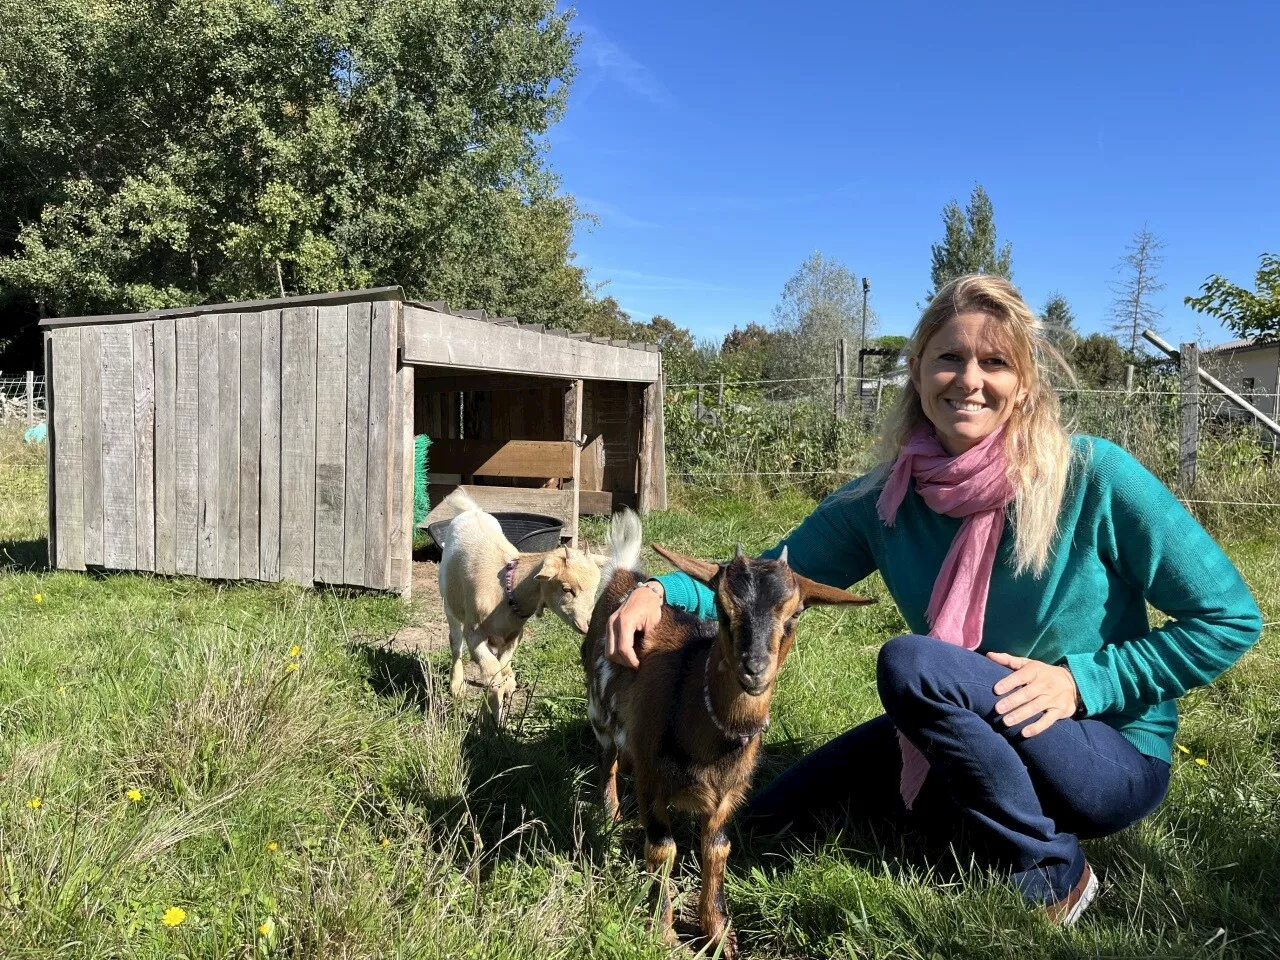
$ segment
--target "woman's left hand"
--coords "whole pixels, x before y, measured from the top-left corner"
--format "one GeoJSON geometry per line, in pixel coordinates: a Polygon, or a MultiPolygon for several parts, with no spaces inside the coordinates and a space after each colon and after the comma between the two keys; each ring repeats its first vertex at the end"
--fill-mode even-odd
{"type": "Polygon", "coordinates": [[[1029,738],[1045,731],[1060,719],[1073,717],[1080,705],[1077,685],[1069,668],[993,651],[986,655],[989,659],[1015,671],[995,684],[994,693],[1003,698],[997,701],[996,710],[1003,718],[1004,725],[1012,727],[1038,715],[1039,719],[1022,729],[1022,736],[1029,738]]]}

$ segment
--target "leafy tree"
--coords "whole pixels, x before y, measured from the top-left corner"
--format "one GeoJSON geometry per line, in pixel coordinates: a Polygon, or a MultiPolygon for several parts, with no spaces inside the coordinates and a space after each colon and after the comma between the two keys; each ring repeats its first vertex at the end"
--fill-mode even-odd
{"type": "Polygon", "coordinates": [[[998,250],[993,206],[989,196],[981,185],[975,185],[967,207],[962,211],[957,201],[952,200],[943,209],[944,237],[942,243],[932,245],[932,259],[931,278],[933,286],[925,298],[931,301],[937,289],[958,276],[973,273],[992,273],[1012,280],[1011,245],[1007,242],[998,250]]]}
{"type": "Polygon", "coordinates": [[[1040,318],[1044,328],[1046,338],[1061,351],[1068,350],[1076,338],[1075,316],[1066,298],[1061,293],[1054,291],[1047,300],[1040,318]]]}
{"type": "Polygon", "coordinates": [[[728,375],[734,379],[745,381],[757,381],[769,378],[775,364],[776,338],[773,332],[758,323],[749,323],[743,330],[735,326],[731,332],[725,336],[720,348],[720,357],[728,375]]]}
{"type": "Polygon", "coordinates": [[[1123,386],[1125,381],[1126,367],[1131,358],[1115,338],[1103,333],[1095,333],[1075,341],[1070,348],[1068,356],[1080,384],[1085,387],[1104,388],[1123,386]]]}
{"type": "Polygon", "coordinates": [[[880,377],[899,367],[905,366],[905,359],[901,354],[906,348],[908,344],[908,337],[901,335],[884,335],[869,341],[868,346],[883,349],[893,349],[899,351],[900,355],[896,357],[875,356],[866,358],[865,370],[868,377],[880,377]]]}
{"type": "Polygon", "coordinates": [[[1159,282],[1157,272],[1164,259],[1160,253],[1164,245],[1145,225],[1135,235],[1116,268],[1122,275],[1122,280],[1111,285],[1115,296],[1110,313],[1112,330],[1121,344],[1125,346],[1131,359],[1137,356],[1142,330],[1149,328],[1158,333],[1163,330],[1159,325],[1163,312],[1153,301],[1154,295],[1165,288],[1165,284],[1159,282]]]}
{"type": "Polygon", "coordinates": [[[0,209],[0,293],[33,301],[44,314],[129,310],[400,282],[411,295],[517,315],[522,319],[582,327],[596,307],[569,249],[577,210],[543,165],[541,138],[563,111],[577,41],[553,0],[376,0],[314,4],[291,0],[0,0],[0,177],[6,201],[0,209]]]}
{"type": "Polygon", "coordinates": [[[1236,285],[1217,275],[1211,276],[1201,287],[1202,295],[1198,297],[1186,297],[1184,302],[1193,309],[1220,319],[1240,338],[1257,339],[1280,337],[1280,256],[1273,254],[1262,254],[1260,267],[1255,276],[1255,290],[1251,291],[1236,285]]]}
{"type": "MultiPolygon", "coordinates": [[[[779,378],[790,379],[829,376],[833,370],[836,343],[841,337],[847,340],[851,369],[855,361],[861,332],[862,300],[860,281],[844,264],[817,251],[807,259],[785,285],[781,301],[774,309],[774,339],[777,361],[775,372],[779,378]]],[[[866,330],[869,339],[874,334],[878,321],[873,312],[868,312],[866,330]]],[[[804,391],[807,384],[799,383],[792,390],[804,391]]]]}
{"type": "Polygon", "coordinates": [[[710,377],[708,358],[689,330],[679,326],[670,319],[656,314],[647,324],[632,323],[631,339],[657,345],[662,351],[665,377],[668,383],[703,381],[710,377]]]}

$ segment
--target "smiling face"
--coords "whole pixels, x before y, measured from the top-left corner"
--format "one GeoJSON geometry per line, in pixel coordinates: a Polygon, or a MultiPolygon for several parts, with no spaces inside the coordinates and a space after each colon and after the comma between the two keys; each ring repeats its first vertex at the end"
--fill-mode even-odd
{"type": "Polygon", "coordinates": [[[1012,355],[997,323],[983,312],[971,311],[959,314],[939,327],[924,345],[919,356],[909,358],[911,379],[919,395],[923,412],[933,425],[939,442],[951,455],[959,455],[980,443],[1007,422],[1017,407],[1026,400],[1027,390],[1013,364],[1012,355]]]}

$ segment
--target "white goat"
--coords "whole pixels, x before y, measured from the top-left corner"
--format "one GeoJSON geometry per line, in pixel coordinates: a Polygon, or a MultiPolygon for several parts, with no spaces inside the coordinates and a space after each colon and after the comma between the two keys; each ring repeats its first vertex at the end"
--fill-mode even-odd
{"type": "Polygon", "coordinates": [[[466,492],[458,489],[444,501],[459,511],[446,528],[439,572],[439,586],[449,630],[452,654],[451,693],[458,697],[465,682],[461,655],[464,645],[480,669],[490,708],[497,723],[503,722],[506,704],[516,687],[511,661],[527,620],[547,607],[583,635],[588,629],[601,578],[600,571],[609,559],[564,546],[544,553],[520,553],[505,537],[496,519],[478,507],[466,492]]]}

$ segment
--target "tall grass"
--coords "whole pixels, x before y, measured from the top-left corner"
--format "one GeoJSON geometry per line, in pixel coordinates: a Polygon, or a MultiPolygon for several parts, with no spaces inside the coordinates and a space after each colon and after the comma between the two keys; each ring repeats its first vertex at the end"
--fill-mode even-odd
{"type": "MultiPolygon", "coordinates": [[[[600,815],[575,636],[557,621],[536,621],[515,663],[528,706],[501,732],[487,724],[478,694],[454,703],[447,694],[447,653],[417,659],[388,652],[371,641],[424,614],[396,599],[143,576],[49,572],[41,561],[45,511],[40,455],[0,439],[0,872],[0,955],[6,957],[655,958],[676,955],[649,934],[637,827],[608,828],[600,815]],[[174,907],[184,912],[175,927],[163,921],[174,907]]],[[[804,850],[735,840],[727,895],[744,947],[752,957],[1277,957],[1280,949],[1280,633],[1271,627],[1256,651],[1214,686],[1187,696],[1170,799],[1140,827],[1087,848],[1104,877],[1103,895],[1074,932],[1052,929],[1002,882],[968,864],[924,859],[909,840],[849,832],[804,850]]],[[[761,781],[807,748],[878,712],[874,683],[875,648],[903,626],[891,603],[863,610],[808,613],[777,697],[761,781]]],[[[765,500],[706,495],[648,518],[645,539],[708,557],[769,545],[813,508],[813,500],[792,491],[765,500]]],[[[1271,620],[1280,619],[1280,540],[1273,536],[1229,546],[1271,620]]],[[[683,909],[695,902],[697,870],[686,856],[677,879],[683,909]]],[[[681,823],[677,839],[688,852],[692,831],[681,823]]],[[[604,527],[591,522],[586,537],[598,544],[604,527]]]]}

